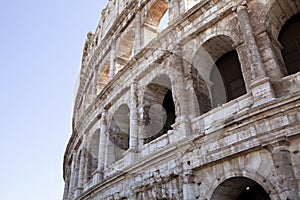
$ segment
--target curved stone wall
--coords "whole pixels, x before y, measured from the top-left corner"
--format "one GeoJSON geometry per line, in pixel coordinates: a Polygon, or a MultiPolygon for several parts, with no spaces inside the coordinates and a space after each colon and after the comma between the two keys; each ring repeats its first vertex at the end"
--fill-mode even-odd
{"type": "MultiPolygon", "coordinates": [[[[63,199],[217,199],[225,196],[219,191],[234,191],[233,185],[245,185],[246,188],[237,188],[235,196],[256,187],[261,187],[271,199],[297,199],[299,195],[299,147],[298,143],[300,127],[300,71],[289,75],[278,37],[286,23],[300,11],[300,3],[296,0],[280,1],[268,0],[264,1],[212,0],[146,0],[132,1],[110,0],[94,33],[88,33],[83,52],[79,85],[75,99],[72,125],[72,134],[67,146],[64,158],[64,171],[65,189],[63,199]],[[161,30],[162,25],[168,17],[167,27],[161,30]],[[233,54],[238,61],[231,61],[233,54]],[[225,67],[221,68],[221,62],[225,67]]],[[[296,46],[300,36],[295,33],[296,46]]]]}

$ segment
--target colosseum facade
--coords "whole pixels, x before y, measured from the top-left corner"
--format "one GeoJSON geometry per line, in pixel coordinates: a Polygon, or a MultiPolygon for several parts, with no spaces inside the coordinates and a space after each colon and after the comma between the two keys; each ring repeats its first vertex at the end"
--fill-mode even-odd
{"type": "Polygon", "coordinates": [[[94,33],[89,32],[84,46],[79,81],[75,96],[72,123],[72,133],[64,155],[63,173],[65,184],[63,200],[114,200],[118,199],[139,200],[149,199],[220,200],[260,199],[265,200],[300,200],[300,28],[300,0],[109,0],[107,6],[102,12],[101,19],[94,33]]]}

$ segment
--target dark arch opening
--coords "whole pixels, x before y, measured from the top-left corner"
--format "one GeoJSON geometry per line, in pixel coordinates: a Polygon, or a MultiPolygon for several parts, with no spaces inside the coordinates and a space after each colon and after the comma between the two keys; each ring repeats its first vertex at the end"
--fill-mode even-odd
{"type": "Polygon", "coordinates": [[[212,90],[212,94],[213,98],[216,102],[213,103],[215,108],[216,107],[218,103],[219,104],[225,103],[237,98],[245,94],[246,94],[246,89],[243,77],[239,60],[236,50],[233,50],[228,52],[224,54],[216,61],[216,65],[213,67],[211,75],[211,80],[213,83],[212,90]],[[221,86],[225,88],[226,97],[224,98],[219,97],[216,95],[220,95],[219,91],[221,86]],[[224,83],[218,83],[219,79],[217,73],[219,73],[223,82],[224,83]]]}
{"type": "Polygon", "coordinates": [[[294,74],[298,72],[300,69],[300,12],[289,19],[285,24],[281,30],[278,39],[281,44],[283,48],[282,51],[282,55],[284,62],[285,63],[288,75],[294,74]]]}
{"type": "Polygon", "coordinates": [[[237,199],[238,200],[270,200],[270,198],[268,194],[266,192],[260,185],[256,184],[256,185],[246,187],[240,194],[237,199]]]}
{"type": "Polygon", "coordinates": [[[250,179],[243,177],[234,177],[236,178],[231,178],[226,180],[219,185],[214,192],[212,196],[211,200],[271,200],[268,194],[261,185],[260,185],[256,182],[250,179]]]}
{"type": "Polygon", "coordinates": [[[169,78],[165,76],[160,76],[147,86],[147,89],[145,93],[144,102],[145,103],[144,110],[144,127],[145,125],[143,136],[144,140],[144,144],[148,143],[165,134],[169,131],[173,129],[171,125],[175,123],[176,116],[175,111],[175,106],[171,89],[171,84],[169,78]]]}
{"type": "Polygon", "coordinates": [[[173,99],[172,92],[173,91],[169,90],[168,91],[164,98],[162,106],[163,106],[166,111],[167,115],[166,121],[163,129],[162,134],[164,134],[168,132],[168,130],[172,130],[173,128],[170,126],[175,123],[176,116],[175,113],[175,107],[173,99]]]}

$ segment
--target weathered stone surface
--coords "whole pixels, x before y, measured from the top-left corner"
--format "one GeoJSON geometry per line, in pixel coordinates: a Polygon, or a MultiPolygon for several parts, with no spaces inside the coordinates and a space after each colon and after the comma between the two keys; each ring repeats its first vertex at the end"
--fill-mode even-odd
{"type": "Polygon", "coordinates": [[[246,1],[232,0],[138,0],[109,0],[107,7],[102,12],[102,17],[94,33],[88,33],[84,48],[79,82],[75,100],[71,136],[64,157],[64,200],[157,199],[215,199],[234,199],[241,198],[246,194],[258,195],[263,199],[299,199],[300,183],[300,72],[289,74],[281,51],[283,47],[279,40],[279,36],[289,19],[300,12],[300,2],[296,0],[275,1],[271,0],[250,0],[246,1]],[[234,65],[238,65],[242,74],[236,80],[237,72],[229,69],[234,65]],[[234,57],[239,62],[227,61],[234,57]]]}

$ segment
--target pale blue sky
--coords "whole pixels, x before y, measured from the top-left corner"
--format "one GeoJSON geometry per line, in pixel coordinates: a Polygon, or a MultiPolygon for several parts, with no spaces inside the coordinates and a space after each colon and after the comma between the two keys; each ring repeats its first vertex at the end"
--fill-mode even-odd
{"type": "Polygon", "coordinates": [[[1,112],[0,119],[1,126],[0,139],[0,192],[2,200],[54,200],[62,198],[63,185],[62,174],[62,161],[66,145],[71,133],[71,120],[75,82],[79,70],[83,45],[88,31],[94,31],[99,20],[101,11],[107,2],[106,0],[46,0],[42,1],[38,0],[1,0],[0,25],[0,42],[1,46],[0,55],[1,78],[0,83],[0,108],[1,112]]]}

